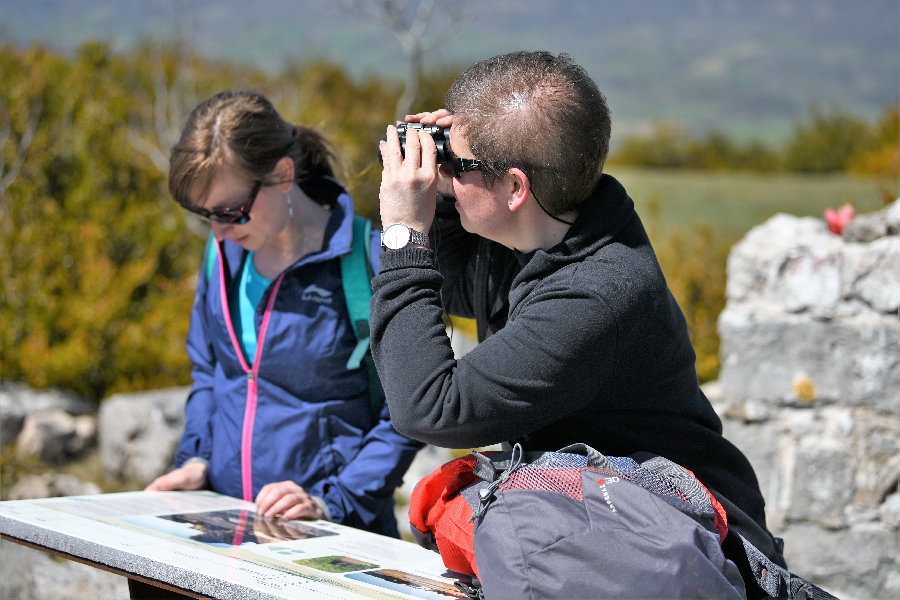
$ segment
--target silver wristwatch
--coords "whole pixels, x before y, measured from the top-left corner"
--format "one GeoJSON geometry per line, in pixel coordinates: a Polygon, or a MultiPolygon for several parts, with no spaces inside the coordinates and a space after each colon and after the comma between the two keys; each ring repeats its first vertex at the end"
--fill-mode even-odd
{"type": "Polygon", "coordinates": [[[429,247],[429,240],[428,235],[410,228],[405,225],[398,223],[394,223],[385,228],[381,235],[381,245],[385,250],[392,249],[400,249],[405,247],[409,244],[417,244],[425,247],[429,247]]]}

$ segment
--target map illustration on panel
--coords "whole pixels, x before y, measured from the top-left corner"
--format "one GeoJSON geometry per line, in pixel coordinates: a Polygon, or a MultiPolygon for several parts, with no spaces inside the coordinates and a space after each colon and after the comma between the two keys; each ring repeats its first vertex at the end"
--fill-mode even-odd
{"type": "Polygon", "coordinates": [[[333,532],[311,526],[303,522],[262,517],[248,511],[234,509],[219,511],[138,517],[123,520],[130,523],[154,529],[161,532],[215,546],[238,546],[249,543],[263,544],[337,535],[333,532]]]}

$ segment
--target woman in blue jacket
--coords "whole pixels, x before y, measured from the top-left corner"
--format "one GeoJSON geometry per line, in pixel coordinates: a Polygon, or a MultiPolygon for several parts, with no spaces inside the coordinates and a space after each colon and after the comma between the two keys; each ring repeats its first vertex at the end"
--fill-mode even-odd
{"type": "MultiPolygon", "coordinates": [[[[387,403],[371,401],[368,365],[348,369],[348,361],[357,345],[342,284],[340,256],[350,253],[353,230],[353,206],[349,194],[333,176],[331,151],[323,138],[312,129],[286,123],[263,95],[243,92],[223,92],[195,107],[170,158],[169,191],[183,207],[211,221],[213,239],[199,278],[187,344],[194,382],[186,407],[186,426],[175,461],[176,469],[152,482],[147,490],[208,489],[256,502],[258,514],[294,519],[324,519],[397,537],[397,525],[393,513],[393,494],[421,444],[397,433],[391,425],[387,403]]],[[[369,241],[377,258],[380,244],[374,237],[369,241]]]]}

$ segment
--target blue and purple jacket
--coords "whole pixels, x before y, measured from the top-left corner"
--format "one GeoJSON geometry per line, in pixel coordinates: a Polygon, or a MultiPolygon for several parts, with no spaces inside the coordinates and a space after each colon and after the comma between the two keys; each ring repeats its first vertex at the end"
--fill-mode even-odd
{"type": "MultiPolygon", "coordinates": [[[[335,522],[397,537],[392,495],[422,444],[397,433],[391,424],[387,402],[376,416],[371,405],[365,364],[352,372],[345,366],[357,342],[349,318],[341,280],[340,256],[351,251],[353,208],[349,193],[340,188],[321,252],[303,257],[273,281],[258,305],[255,317],[258,335],[256,356],[249,365],[235,336],[227,299],[228,286],[236,281],[248,252],[228,240],[217,244],[218,256],[210,280],[200,273],[186,348],[193,363],[193,386],[186,405],[186,425],[174,464],[179,467],[194,456],[209,462],[208,483],[213,491],[252,501],[264,484],[290,479],[325,502],[335,522]]],[[[377,232],[372,232],[373,268],[377,274],[380,249],[377,232]]]]}

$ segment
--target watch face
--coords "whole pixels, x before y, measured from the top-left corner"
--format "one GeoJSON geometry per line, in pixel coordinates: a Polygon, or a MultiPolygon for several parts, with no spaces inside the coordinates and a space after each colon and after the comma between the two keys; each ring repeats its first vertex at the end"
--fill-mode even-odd
{"type": "Polygon", "coordinates": [[[388,226],[383,233],[383,242],[384,246],[390,249],[399,249],[405,247],[408,243],[410,239],[410,231],[405,225],[399,224],[393,224],[388,226]]]}

